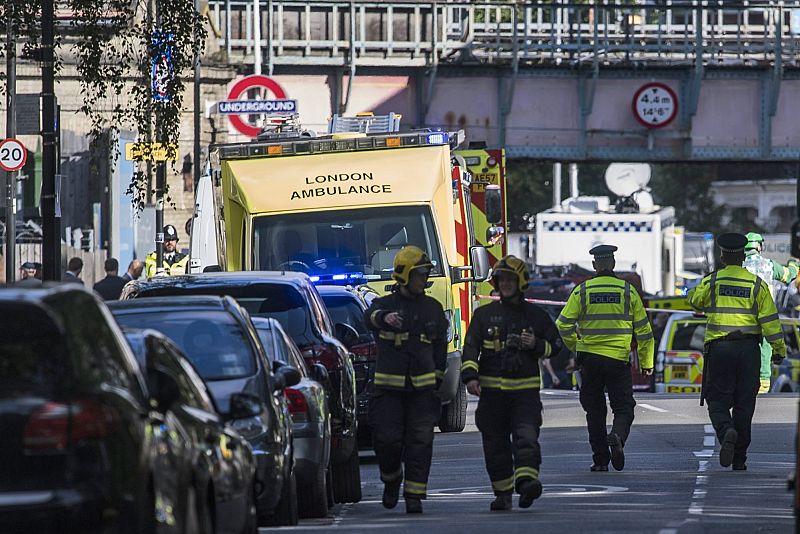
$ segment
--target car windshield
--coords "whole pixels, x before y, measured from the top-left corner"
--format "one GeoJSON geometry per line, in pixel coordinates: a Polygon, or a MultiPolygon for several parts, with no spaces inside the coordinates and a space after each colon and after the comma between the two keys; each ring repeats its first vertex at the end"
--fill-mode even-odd
{"type": "Polygon", "coordinates": [[[352,326],[358,333],[361,338],[369,337],[369,332],[364,321],[364,311],[353,298],[345,296],[322,295],[322,298],[334,323],[342,323],[352,326]]]}
{"type": "Polygon", "coordinates": [[[671,346],[667,350],[686,351],[704,351],[704,345],[705,323],[701,322],[678,322],[671,346]]]}
{"type": "Polygon", "coordinates": [[[438,245],[429,207],[420,206],[402,206],[264,216],[256,218],[254,225],[253,259],[255,268],[262,270],[292,270],[317,275],[360,272],[368,279],[390,279],[395,255],[404,245],[415,245],[427,252],[433,264],[432,276],[443,274],[438,245]]]}
{"type": "Polygon", "coordinates": [[[115,317],[124,328],[150,328],[161,332],[172,340],[187,356],[204,380],[225,380],[253,375],[255,371],[255,363],[253,349],[243,330],[233,318],[225,312],[209,310],[153,311],[142,310],[134,312],[116,312],[115,317]]]}

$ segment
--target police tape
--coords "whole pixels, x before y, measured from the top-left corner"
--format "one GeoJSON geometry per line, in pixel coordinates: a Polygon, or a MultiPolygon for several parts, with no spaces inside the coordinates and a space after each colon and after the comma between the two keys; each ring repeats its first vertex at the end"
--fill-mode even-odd
{"type": "MultiPolygon", "coordinates": [[[[646,307],[644,311],[673,314],[681,313],[686,314],[691,314],[697,316],[703,316],[703,315],[690,310],[655,308],[650,308],[646,307]]],[[[564,301],[558,301],[542,299],[524,299],[528,302],[541,305],[564,306],[568,303],[564,301]]],[[[783,316],[780,321],[800,324],[800,318],[787,317],[783,316]]],[[[478,299],[485,299],[498,300],[499,296],[485,295],[478,295],[478,299]]]]}

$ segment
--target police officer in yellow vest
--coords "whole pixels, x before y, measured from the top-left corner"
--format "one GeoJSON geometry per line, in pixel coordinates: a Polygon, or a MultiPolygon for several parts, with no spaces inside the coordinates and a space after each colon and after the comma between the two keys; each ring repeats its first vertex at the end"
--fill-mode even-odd
{"type": "Polygon", "coordinates": [[[779,363],[787,353],[777,310],[766,282],[743,267],[747,237],[737,233],[728,233],[718,236],[717,243],[722,252],[723,268],[705,277],[688,295],[689,305],[706,315],[703,399],[707,400],[709,416],[721,445],[719,460],[723,467],[733,466],[733,470],[746,470],[746,454],[751,438],[751,423],[759,388],[760,344],[762,336],[773,348],[773,362],[779,363]]]}
{"type": "MultiPolygon", "coordinates": [[[[178,234],[174,226],[168,224],[163,227],[164,242],[163,261],[162,266],[164,275],[168,276],[185,274],[189,258],[188,256],[177,251],[178,234]]],[[[150,279],[158,273],[157,264],[157,252],[153,251],[145,258],[145,274],[150,279]]]]}
{"type": "Polygon", "coordinates": [[[520,493],[519,506],[527,509],[542,492],[542,485],[539,479],[541,452],[538,440],[542,419],[539,360],[557,354],[561,349],[561,340],[550,316],[539,306],[525,301],[523,293],[528,286],[529,276],[525,262],[513,256],[506,256],[496,263],[492,272],[491,282],[501,299],[476,309],[465,338],[461,378],[470,393],[480,398],[475,415],[476,425],[481,432],[486,466],[496,498],[489,507],[493,511],[511,510],[513,489],[520,493]]]}
{"type": "Polygon", "coordinates": [[[440,417],[441,403],[435,393],[437,382],[443,375],[447,356],[447,339],[448,323],[441,305],[437,300],[424,294],[433,265],[427,254],[417,246],[406,246],[395,255],[392,277],[397,283],[391,294],[375,299],[365,314],[365,321],[377,340],[378,348],[374,379],[374,391],[369,402],[369,420],[373,430],[373,445],[378,461],[381,479],[384,483],[383,507],[394,508],[398,503],[400,486],[404,480],[404,494],[407,513],[422,513],[421,499],[425,499],[432,455],[434,428],[440,417]]]}
{"type": "Polygon", "coordinates": [[[577,362],[580,367],[582,382],[580,392],[580,402],[586,413],[589,440],[593,453],[592,471],[608,471],[609,459],[616,470],[623,470],[625,463],[624,448],[634,417],[634,405],[630,359],[632,338],[637,340],[640,371],[647,377],[653,374],[654,341],[652,329],[637,291],[626,281],[617,278],[613,271],[615,264],[614,253],[618,247],[611,245],[598,245],[588,252],[595,257],[593,263],[597,276],[578,285],[571,294],[556,323],[564,344],[577,355],[577,362]],[[614,415],[611,433],[606,434],[607,411],[605,389],[614,415]]]}

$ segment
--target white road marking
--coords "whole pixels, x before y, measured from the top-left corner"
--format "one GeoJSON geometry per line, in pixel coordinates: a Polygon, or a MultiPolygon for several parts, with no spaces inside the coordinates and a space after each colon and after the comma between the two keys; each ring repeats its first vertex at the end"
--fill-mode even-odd
{"type": "Polygon", "coordinates": [[[706,435],[705,437],[704,435],[704,440],[703,445],[706,447],[714,447],[716,442],[716,439],[714,435],[706,435]]]}
{"type": "Polygon", "coordinates": [[[707,434],[715,434],[715,432],[713,426],[714,425],[707,424],[705,425],[704,426],[704,432],[707,434]]]}
{"type": "Polygon", "coordinates": [[[661,413],[667,413],[670,411],[648,404],[642,403],[638,403],[638,406],[653,411],[661,413]]]}

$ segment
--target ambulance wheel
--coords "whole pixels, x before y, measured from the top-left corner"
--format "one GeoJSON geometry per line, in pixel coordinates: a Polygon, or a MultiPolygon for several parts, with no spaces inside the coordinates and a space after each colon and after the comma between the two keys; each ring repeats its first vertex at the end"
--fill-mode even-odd
{"type": "Polygon", "coordinates": [[[439,423],[439,428],[441,432],[459,432],[463,431],[466,425],[467,401],[466,385],[461,384],[453,401],[443,407],[439,423]]]}

